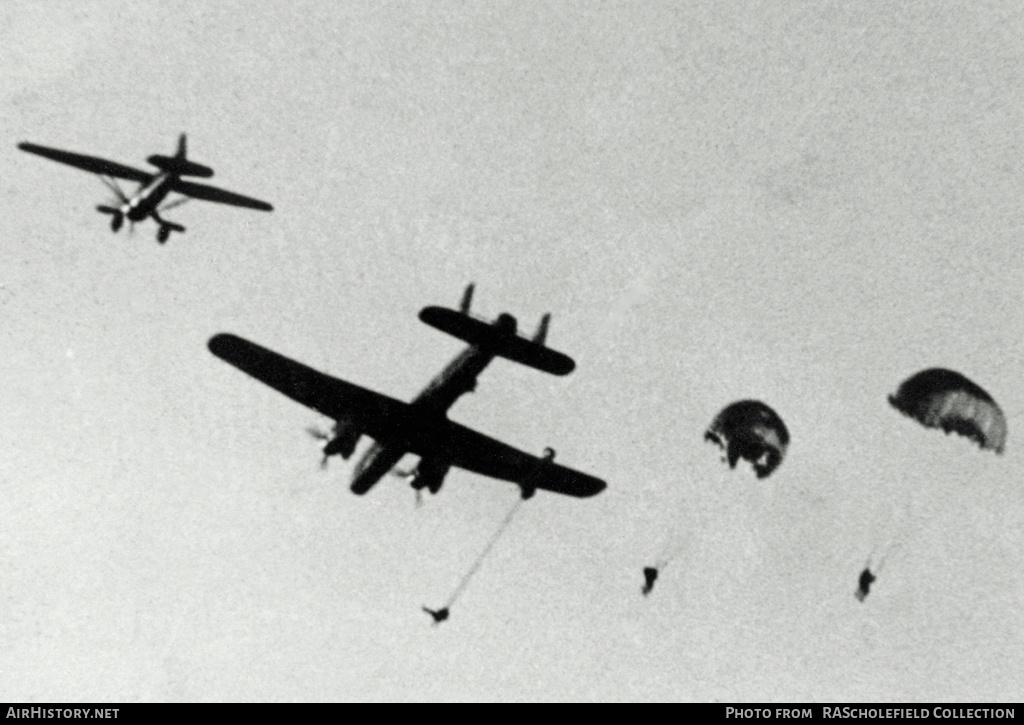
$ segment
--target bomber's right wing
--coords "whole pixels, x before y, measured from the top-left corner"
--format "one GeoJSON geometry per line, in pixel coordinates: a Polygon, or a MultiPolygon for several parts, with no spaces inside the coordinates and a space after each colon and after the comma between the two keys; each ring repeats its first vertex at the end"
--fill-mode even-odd
{"type": "Polygon", "coordinates": [[[21,150],[93,173],[144,183],[148,182],[153,175],[141,170],[101,158],[74,153],[23,142],[17,146],[21,150]]]}
{"type": "Polygon", "coordinates": [[[332,418],[352,421],[360,431],[378,440],[401,427],[409,417],[408,404],[329,376],[261,346],[234,335],[222,333],[211,338],[207,346],[213,354],[299,403],[332,418]]]}
{"type": "Polygon", "coordinates": [[[457,467],[490,477],[556,493],[582,498],[596,495],[607,487],[604,481],[588,474],[533,456],[495,439],[449,420],[440,435],[445,458],[457,467]]]}

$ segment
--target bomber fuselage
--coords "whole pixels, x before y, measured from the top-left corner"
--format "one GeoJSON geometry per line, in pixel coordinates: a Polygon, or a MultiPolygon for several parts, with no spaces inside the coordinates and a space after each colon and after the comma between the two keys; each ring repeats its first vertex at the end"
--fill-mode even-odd
{"type": "MultiPolygon", "coordinates": [[[[409,436],[417,437],[429,431],[430,421],[433,417],[445,418],[448,411],[461,395],[475,390],[477,378],[496,356],[493,346],[486,343],[470,345],[456,357],[429,383],[413,401],[412,405],[423,414],[417,422],[418,431],[406,431],[390,440],[375,441],[357,463],[351,488],[354,493],[365,493],[377,483],[407,453],[409,436]]],[[[516,335],[517,323],[513,316],[503,312],[493,323],[497,336],[516,335]]]]}

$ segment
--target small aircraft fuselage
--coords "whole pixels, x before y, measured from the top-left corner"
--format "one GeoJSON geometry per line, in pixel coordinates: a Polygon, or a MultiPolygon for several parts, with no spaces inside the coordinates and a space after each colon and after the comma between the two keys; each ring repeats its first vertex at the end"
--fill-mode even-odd
{"type": "Polygon", "coordinates": [[[127,219],[133,222],[140,222],[153,215],[159,205],[173,189],[177,176],[168,172],[162,172],[157,175],[126,202],[121,206],[121,211],[127,219]]]}
{"type": "MultiPolygon", "coordinates": [[[[156,173],[145,171],[105,159],[25,142],[17,144],[21,150],[98,175],[118,199],[112,204],[101,204],[96,207],[97,211],[112,217],[110,227],[116,233],[127,218],[132,224],[152,217],[159,226],[157,241],[165,243],[172,232],[185,232],[185,226],[160,218],[159,206],[170,193],[175,192],[186,198],[193,198],[271,212],[273,207],[265,202],[211,186],[183,181],[184,176],[210,177],[214,174],[211,168],[187,159],[186,135],[182,134],[179,138],[177,153],[173,156],[151,155],[148,161],[160,170],[156,173]],[[113,179],[125,179],[139,184],[139,189],[132,197],[124,193],[113,179]]],[[[165,208],[176,206],[178,201],[165,208]]]]}

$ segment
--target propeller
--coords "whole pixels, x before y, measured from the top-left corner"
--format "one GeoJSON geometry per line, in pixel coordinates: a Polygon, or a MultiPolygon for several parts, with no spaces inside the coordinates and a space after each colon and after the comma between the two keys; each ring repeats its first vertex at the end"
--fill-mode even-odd
{"type": "MultiPolygon", "coordinates": [[[[415,476],[418,472],[416,467],[407,470],[396,467],[389,472],[392,476],[403,479],[415,476]]],[[[423,493],[422,488],[414,488],[415,496],[415,508],[419,509],[422,505],[423,501],[423,493]]]]}
{"type": "Polygon", "coordinates": [[[115,195],[121,203],[126,203],[130,200],[117,183],[115,179],[101,175],[99,178],[115,195]]]}
{"type": "Polygon", "coordinates": [[[330,435],[322,430],[313,426],[305,427],[306,432],[315,439],[319,440],[326,441],[330,439],[330,435]]]}
{"type": "MultiPolygon", "coordinates": [[[[314,426],[308,426],[305,430],[311,437],[317,440],[327,442],[331,440],[332,436],[326,432],[314,426]]],[[[320,462],[320,466],[321,470],[326,470],[328,465],[328,457],[325,453],[320,462]]]]}
{"type": "Polygon", "coordinates": [[[127,196],[113,178],[100,175],[99,178],[104,184],[115,196],[118,201],[107,204],[98,205],[96,209],[102,213],[112,215],[111,227],[112,231],[116,232],[121,228],[124,217],[121,207],[130,201],[127,196]]]}

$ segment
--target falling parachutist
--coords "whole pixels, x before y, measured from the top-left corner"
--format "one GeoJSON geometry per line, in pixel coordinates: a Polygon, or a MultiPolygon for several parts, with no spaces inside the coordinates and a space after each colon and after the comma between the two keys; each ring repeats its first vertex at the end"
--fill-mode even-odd
{"type": "Polygon", "coordinates": [[[645,579],[645,583],[642,589],[642,593],[646,598],[653,589],[653,586],[658,577],[659,572],[657,567],[644,567],[643,572],[645,579]]]}
{"type": "Polygon", "coordinates": [[[859,601],[863,602],[869,592],[871,584],[876,580],[876,576],[872,574],[869,568],[865,568],[862,572],[859,579],[859,587],[855,595],[859,601]]]}

